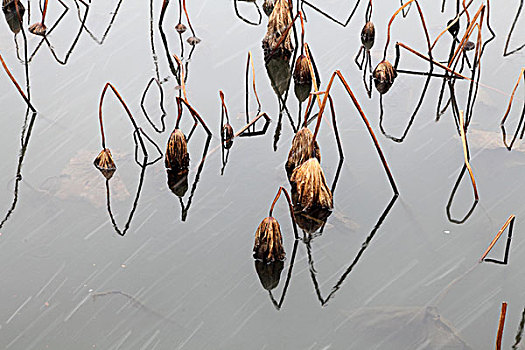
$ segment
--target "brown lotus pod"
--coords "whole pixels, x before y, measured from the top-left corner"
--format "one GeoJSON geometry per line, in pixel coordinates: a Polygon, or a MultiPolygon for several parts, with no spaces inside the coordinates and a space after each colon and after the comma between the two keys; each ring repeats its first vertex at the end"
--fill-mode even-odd
{"type": "Polygon", "coordinates": [[[173,171],[179,172],[183,171],[187,169],[189,165],[189,155],[187,149],[187,143],[186,139],[184,135],[180,129],[176,128],[171,134],[168,143],[165,156],[165,167],[173,171]]]}
{"type": "Polygon", "coordinates": [[[394,81],[397,76],[397,72],[390,62],[386,60],[382,60],[377,66],[374,70],[373,73],[374,82],[377,90],[382,94],[386,93],[390,88],[393,84],[394,81]]]}
{"type": "Polygon", "coordinates": [[[263,6],[263,10],[267,16],[270,16],[273,11],[275,4],[275,0],[264,0],[263,6]]]}
{"type": "Polygon", "coordinates": [[[361,41],[364,47],[368,50],[370,50],[374,44],[375,40],[375,28],[374,24],[370,21],[365,24],[365,25],[362,30],[361,35],[361,41]]]}
{"type": "MultiPolygon", "coordinates": [[[[318,209],[310,210],[305,212],[300,206],[295,206],[294,211],[295,219],[297,224],[301,229],[307,233],[312,234],[318,231],[326,222],[328,218],[332,213],[332,211],[327,209],[318,209]]],[[[297,192],[292,190],[292,197],[295,202],[297,198],[297,192]]]]}
{"type": "Polygon", "coordinates": [[[275,3],[274,8],[269,18],[269,22],[267,28],[267,32],[262,42],[262,46],[264,51],[265,60],[269,59],[271,55],[275,55],[288,61],[290,59],[293,49],[291,38],[291,29],[286,35],[286,36],[279,46],[277,46],[288,26],[292,23],[292,19],[290,15],[288,0],[276,0],[275,3]]]}
{"type": "Polygon", "coordinates": [[[221,136],[224,147],[227,149],[231,148],[233,144],[234,132],[232,126],[228,123],[227,123],[223,126],[221,136]]]}
{"type": "Polygon", "coordinates": [[[35,35],[44,36],[46,36],[45,35],[47,31],[47,27],[42,23],[35,23],[28,28],[29,32],[35,35]]]}
{"type": "Polygon", "coordinates": [[[296,84],[300,84],[311,83],[312,81],[309,65],[307,56],[303,55],[300,55],[297,59],[293,75],[294,81],[296,84]]]}
{"type": "Polygon", "coordinates": [[[110,150],[105,147],[99,154],[93,162],[96,168],[100,170],[104,177],[108,180],[110,180],[116,170],[116,166],[113,160],[110,150]]]}
{"type": "Polygon", "coordinates": [[[180,23],[179,23],[175,26],[175,30],[180,34],[183,34],[187,29],[187,28],[184,24],[180,23]]]}
{"type": "Polygon", "coordinates": [[[260,224],[257,229],[255,237],[255,242],[253,250],[253,257],[264,262],[272,262],[285,259],[285,253],[282,241],[282,237],[280,227],[278,221],[273,217],[266,217],[260,224]]]}
{"type": "Polygon", "coordinates": [[[292,141],[292,145],[289,152],[288,159],[285,165],[285,168],[289,177],[296,168],[300,166],[309,159],[315,157],[319,161],[321,160],[321,156],[319,147],[316,140],[312,145],[313,134],[307,127],[303,127],[303,128],[299,130],[292,141]]]}
{"type": "Polygon", "coordinates": [[[281,273],[284,267],[284,262],[279,260],[269,263],[264,262],[259,260],[255,260],[255,268],[261,283],[264,289],[270,291],[274,289],[279,285],[281,273]]]}
{"type": "Polygon", "coordinates": [[[292,189],[297,192],[295,203],[301,207],[305,211],[317,209],[324,209],[328,210],[333,208],[333,199],[332,194],[328,186],[322,169],[318,160],[315,157],[308,160],[294,170],[290,179],[292,186],[296,186],[292,189]]]}
{"type": "Polygon", "coordinates": [[[192,36],[188,38],[187,41],[191,46],[194,46],[200,43],[201,41],[201,39],[200,39],[195,36],[192,36]]]}
{"type": "Polygon", "coordinates": [[[185,195],[188,189],[188,170],[177,171],[167,170],[167,182],[168,186],[173,193],[177,196],[181,198],[185,195]]]}
{"type": "Polygon", "coordinates": [[[25,12],[25,8],[21,2],[17,0],[18,4],[16,5],[14,0],[3,0],[2,5],[2,10],[4,14],[9,27],[11,31],[15,34],[19,33],[21,29],[21,21],[25,12]],[[18,6],[19,16],[16,11],[16,7],[18,6]]]}

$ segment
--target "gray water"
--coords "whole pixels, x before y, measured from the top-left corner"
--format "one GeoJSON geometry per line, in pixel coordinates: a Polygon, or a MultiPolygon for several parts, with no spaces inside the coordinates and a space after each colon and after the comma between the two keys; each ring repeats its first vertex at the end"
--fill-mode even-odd
{"type": "MultiPolygon", "coordinates": [[[[525,155],[520,140],[511,153],[503,147],[499,126],[524,60],[524,50],[503,59],[504,43],[519,1],[492,2],[491,23],[497,35],[483,54],[481,83],[469,132],[470,159],[480,194],[479,205],[462,225],[448,220],[445,207],[463,164],[463,149],[450,108],[436,124],[436,105],[442,80],[433,78],[405,142],[394,143],[379,132],[379,96],[376,90],[369,100],[353,59],[360,46],[359,34],[364,23],[365,0],[347,27],[336,25],[306,6],[306,39],[315,57],[324,87],[335,68],[341,70],[368,117],[394,175],[400,194],[396,201],[368,133],[341,85],[335,85],[333,92],[345,157],[334,195],[335,208],[322,233],[306,244],[299,240],[289,285],[281,309],[276,309],[255,270],[252,249],[255,230],[265,215],[280,185],[289,188],[284,165],[294,132],[286,115],[282,115],[282,132],[274,150],[274,138],[280,107],[265,70],[261,42],[266,30],[267,16],[259,26],[251,26],[236,18],[232,1],[188,1],[188,12],[201,43],[197,45],[188,64],[187,97],[214,133],[208,151],[220,146],[220,90],[224,91],[232,125],[236,131],[246,124],[244,109],[244,77],[247,51],[253,52],[260,101],[273,122],[264,136],[235,139],[223,176],[220,149],[207,156],[183,222],[180,200],[169,190],[162,160],[147,168],[136,210],[124,238],[115,231],[106,207],[106,182],[91,162],[101,150],[98,117],[99,96],[106,82],[112,82],[125,100],[138,123],[163,151],[176,119],[177,82],[171,73],[157,23],[162,2],[123,1],[101,46],[83,30],[65,66],[57,63],[44,43],[29,65],[31,100],[38,112],[31,126],[23,128],[27,107],[5,73],[1,74],[0,208],[3,216],[12,206],[22,137],[31,132],[23,162],[15,208],[0,230],[0,348],[13,349],[418,349],[435,348],[427,342],[442,324],[428,325],[423,318],[429,306],[452,333],[473,349],[493,349],[502,301],[509,302],[503,348],[511,348],[525,304],[524,275],[525,252],[522,231],[525,155]],[[158,74],[165,94],[166,131],[158,135],[147,122],[139,104],[147,82],[158,74]],[[478,259],[511,213],[517,216],[508,265],[478,264],[478,259]],[[355,264],[355,259],[380,218],[384,219],[355,264]],[[149,6],[153,5],[153,56],[149,6]],[[354,266],[342,283],[338,283],[349,266],[354,266]]],[[[113,215],[122,230],[135,199],[141,168],[134,163],[133,129],[118,101],[109,91],[103,106],[106,140],[119,168],[110,182],[113,215]]],[[[423,87],[425,77],[400,74],[391,90],[384,96],[386,130],[395,135],[402,134],[423,87]]],[[[62,60],[80,27],[75,1],[64,1],[70,9],[48,39],[62,60]]],[[[396,1],[374,2],[375,44],[371,52],[373,68],[380,61],[386,38],[386,23],[399,5],[396,1]]],[[[392,38],[424,52],[426,46],[414,6],[407,18],[394,21],[392,38]]],[[[0,20],[0,53],[25,91],[24,63],[17,58],[15,42],[7,24],[0,20]]],[[[285,200],[279,201],[274,212],[281,225],[287,257],[278,287],[271,292],[279,300],[291,262],[294,240],[285,200]]],[[[326,178],[331,185],[340,159],[330,124],[322,123],[319,138],[326,178]]],[[[86,26],[100,40],[119,2],[91,1],[86,26]]],[[[441,2],[422,0],[422,6],[432,40],[455,14],[455,5],[449,0],[444,15],[440,11],[441,2]]],[[[190,187],[183,201],[187,205],[207,136],[199,126],[190,142],[190,187]]],[[[182,55],[179,38],[173,27],[177,24],[178,3],[170,1],[163,26],[170,54],[182,55]]],[[[464,176],[451,207],[454,219],[467,214],[473,200],[469,177],[464,176]]],[[[146,99],[145,107],[158,126],[160,121],[159,94],[154,85],[146,99]]],[[[328,12],[343,19],[354,4],[316,1],[328,12]]],[[[403,51],[400,68],[427,71],[428,64],[403,51]]],[[[514,130],[525,96],[519,87],[508,128],[514,130]]],[[[433,53],[437,60],[446,60],[450,38],[445,36],[433,53]]],[[[456,88],[462,110],[466,105],[469,82],[457,81],[456,88]]],[[[62,10],[51,0],[46,24],[55,22],[62,10]]],[[[287,105],[295,122],[299,108],[291,87],[287,105]]],[[[253,4],[239,2],[239,10],[248,17],[258,19],[253,4]]],[[[523,19],[519,19],[511,47],[523,42],[523,19]]],[[[506,244],[504,235],[489,255],[500,260],[506,244]]],[[[28,49],[31,54],[42,38],[27,34],[28,49]]],[[[32,3],[30,24],[38,21],[37,2],[32,3]]],[[[193,126],[187,114],[182,128],[187,131],[193,126]]],[[[23,38],[20,32],[16,38],[23,58],[23,38]]],[[[148,142],[149,159],[156,157],[154,147],[148,142]]],[[[393,62],[395,54],[392,43],[387,57],[393,62]]],[[[250,110],[254,116],[257,107],[251,96],[250,110]]],[[[475,1],[471,8],[471,16],[482,2],[475,1]]],[[[185,60],[191,47],[183,41],[185,60]]],[[[491,36],[484,25],[483,40],[491,36]]]]}

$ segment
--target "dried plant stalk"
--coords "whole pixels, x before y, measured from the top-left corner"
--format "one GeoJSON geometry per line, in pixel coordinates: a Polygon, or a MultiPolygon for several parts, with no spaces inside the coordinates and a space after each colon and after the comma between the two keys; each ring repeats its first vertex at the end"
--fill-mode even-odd
{"type": "Polygon", "coordinates": [[[254,258],[259,259],[265,262],[272,262],[282,260],[285,258],[285,252],[283,247],[281,231],[279,224],[275,218],[271,217],[266,217],[260,224],[256,232],[254,248],[253,247],[254,258]]]}
{"type": "Polygon", "coordinates": [[[281,37],[288,27],[292,22],[288,0],[277,0],[270,16],[266,34],[262,42],[262,46],[265,52],[265,56],[269,55],[273,52],[279,56],[288,59],[290,58],[293,50],[293,47],[291,39],[291,34],[288,30],[283,40],[281,37]]]}
{"type": "Polygon", "coordinates": [[[333,199],[332,194],[327,184],[323,171],[317,158],[311,158],[305,162],[294,170],[290,178],[290,180],[295,186],[297,193],[296,203],[300,205],[303,210],[318,209],[333,209],[333,199]]]}
{"type": "Polygon", "coordinates": [[[309,159],[315,157],[320,163],[321,157],[320,150],[317,142],[313,138],[313,134],[307,127],[303,127],[303,128],[299,130],[293,139],[291,148],[289,152],[288,159],[285,165],[286,170],[289,176],[296,168],[300,166],[309,159]]]}
{"type": "Polygon", "coordinates": [[[468,147],[466,139],[465,132],[464,120],[463,111],[460,111],[459,120],[460,118],[460,130],[463,148],[465,165],[466,166],[469,173],[474,193],[476,203],[479,199],[479,197],[475,180],[472,169],[470,165],[469,160],[468,147]]]}
{"type": "Polygon", "coordinates": [[[44,23],[47,11],[48,1],[49,0],[45,0],[42,16],[41,22],[31,25],[28,29],[30,33],[41,36],[45,36],[46,32],[47,32],[47,28],[44,23]]]}
{"type": "Polygon", "coordinates": [[[506,315],[507,304],[508,303],[504,302],[502,304],[498,329],[497,337],[496,342],[496,350],[501,350],[501,346],[505,321],[506,315]]]}
{"type": "Polygon", "coordinates": [[[171,134],[168,143],[166,151],[165,160],[165,166],[166,168],[179,173],[188,169],[189,163],[189,154],[187,148],[187,142],[184,134],[180,129],[176,128],[171,134]]]}
{"type": "Polygon", "coordinates": [[[511,215],[502,227],[498,232],[493,240],[490,244],[489,246],[480,259],[479,262],[483,262],[489,253],[500,238],[503,233],[509,225],[510,224],[508,237],[507,242],[507,247],[505,253],[504,263],[506,264],[508,259],[508,250],[510,247],[510,243],[512,236],[513,226],[515,218],[515,216],[511,215]]]}
{"type": "MultiPolygon", "coordinates": [[[[519,75],[518,79],[511,94],[508,106],[504,115],[500,123],[501,130],[502,128],[503,141],[508,150],[510,151],[516,139],[519,132],[519,128],[521,127],[522,121],[522,120],[520,120],[513,138],[510,143],[509,145],[507,142],[506,137],[505,126],[504,126],[507,118],[510,112],[514,98],[515,93],[520,82],[522,78],[525,74],[525,68],[522,68],[519,75]]],[[[524,112],[525,114],[525,110],[524,108],[524,112]]],[[[522,118],[523,119],[523,115],[522,118]]]]}

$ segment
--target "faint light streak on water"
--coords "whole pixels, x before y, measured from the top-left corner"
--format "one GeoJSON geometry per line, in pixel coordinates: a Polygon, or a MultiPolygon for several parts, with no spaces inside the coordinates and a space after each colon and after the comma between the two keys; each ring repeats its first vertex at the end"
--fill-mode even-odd
{"type": "Polygon", "coordinates": [[[121,348],[129,337],[131,336],[132,332],[130,329],[122,338],[122,339],[115,344],[111,349],[113,349],[117,350],[121,348]]]}
{"type": "Polygon", "coordinates": [[[28,326],[18,333],[18,334],[8,345],[7,343],[6,349],[8,349],[13,345],[21,338],[25,335],[27,331],[33,327],[39,320],[51,310],[58,304],[57,304],[50,307],[46,310],[45,311],[40,313],[34,320],[30,322],[28,326]]]}
{"type": "Polygon", "coordinates": [[[50,278],[48,282],[44,284],[44,286],[39,290],[35,296],[36,298],[40,296],[43,292],[51,283],[63,270],[65,267],[65,262],[62,263],[62,264],[54,275],[50,278]]]}
{"type": "Polygon", "coordinates": [[[145,242],[140,245],[138,249],[137,249],[127,258],[126,258],[122,264],[127,266],[130,262],[131,261],[153,240],[152,236],[145,241],[145,242]]]}
{"type": "MultiPolygon", "coordinates": [[[[499,287],[495,288],[476,304],[476,307],[469,310],[467,309],[463,309],[464,311],[461,315],[457,322],[458,325],[462,325],[458,329],[460,332],[471,324],[483,314],[495,306],[500,304],[500,300],[497,296],[502,292],[502,287],[498,286],[499,287]]],[[[466,298],[471,297],[467,295],[466,298]]]]}
{"type": "Polygon", "coordinates": [[[105,220],[98,226],[90,232],[84,237],[84,240],[88,240],[89,239],[95,234],[101,230],[103,228],[110,225],[110,221],[105,220]]]}
{"type": "Polygon", "coordinates": [[[64,318],[64,322],[68,322],[71,318],[85,302],[89,299],[91,295],[89,294],[88,294],[78,303],[68,315],[64,318]]]}
{"type": "Polygon", "coordinates": [[[204,321],[200,321],[202,322],[197,327],[185,341],[180,344],[177,348],[177,350],[179,350],[183,348],[193,337],[199,330],[204,324],[204,321]]]}
{"type": "Polygon", "coordinates": [[[230,338],[234,338],[251,319],[254,315],[262,309],[266,304],[262,303],[259,303],[259,306],[255,307],[253,311],[247,316],[237,328],[231,335],[230,338]]]}
{"type": "Polygon", "coordinates": [[[27,234],[25,238],[26,240],[30,240],[35,234],[51,223],[54,223],[58,217],[62,215],[64,213],[64,209],[59,210],[59,211],[49,218],[35,229],[28,234],[27,234]]]}
{"type": "Polygon", "coordinates": [[[160,333],[160,330],[157,329],[154,333],[144,344],[140,349],[141,350],[147,350],[147,349],[155,340],[160,333]]]}
{"type": "Polygon", "coordinates": [[[414,259],[406,267],[391,280],[387,283],[386,283],[368,298],[363,304],[365,306],[369,304],[373,299],[384,291],[389,287],[395,282],[402,277],[418,264],[418,260],[414,259]]]}
{"type": "Polygon", "coordinates": [[[427,278],[423,279],[420,283],[424,287],[428,287],[438,281],[441,280],[447,276],[454,271],[458,269],[460,265],[464,263],[466,259],[465,256],[458,261],[453,263],[453,265],[449,267],[446,271],[444,271],[443,270],[447,268],[447,265],[443,266],[442,268],[438,268],[435,272],[435,273],[430,274],[427,278]],[[441,270],[442,272],[440,275],[436,276],[437,273],[440,273],[441,270]]]}
{"type": "Polygon", "coordinates": [[[25,305],[31,301],[32,297],[33,296],[29,296],[16,310],[11,316],[7,319],[6,324],[9,324],[21,310],[25,305]]]}
{"type": "Polygon", "coordinates": [[[43,339],[51,333],[51,331],[58,327],[61,323],[60,319],[56,318],[54,320],[47,325],[44,329],[39,331],[39,335],[33,339],[33,341],[28,345],[27,350],[33,349],[34,348],[38,346],[41,347],[42,343],[41,344],[42,340],[43,339]]]}
{"type": "Polygon", "coordinates": [[[84,288],[94,279],[98,277],[104,273],[113,263],[114,262],[109,262],[101,269],[96,269],[78,286],[73,292],[75,299],[82,290],[84,288]]]}
{"type": "MultiPolygon", "coordinates": [[[[54,297],[60,290],[64,285],[68,279],[67,276],[59,285],[51,295],[47,298],[46,297],[47,302],[51,302],[51,301],[54,297]]],[[[43,304],[40,309],[42,310],[48,307],[44,304],[43,304]]]]}

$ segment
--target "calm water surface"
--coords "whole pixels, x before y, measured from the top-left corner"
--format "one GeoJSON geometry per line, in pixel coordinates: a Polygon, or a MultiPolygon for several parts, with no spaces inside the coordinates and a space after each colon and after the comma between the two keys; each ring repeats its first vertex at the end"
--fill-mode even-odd
{"type": "MultiPolygon", "coordinates": [[[[472,349],[493,349],[502,300],[509,303],[503,348],[511,348],[525,304],[525,247],[523,238],[525,150],[519,143],[511,153],[502,146],[499,125],[523,62],[525,50],[503,59],[504,42],[519,1],[493,2],[490,17],[497,36],[486,48],[478,97],[469,129],[471,160],[480,195],[479,204],[463,225],[449,221],[445,208],[463,164],[462,146],[450,108],[437,124],[434,120],[442,80],[433,78],[406,141],[396,144],[379,132],[379,96],[376,90],[369,100],[353,59],[360,46],[359,34],[364,23],[365,4],[361,4],[349,25],[344,29],[307,7],[306,40],[314,53],[324,87],[334,69],[340,69],[354,91],[378,137],[400,191],[399,199],[392,201],[392,191],[366,129],[340,84],[333,91],[345,158],[334,195],[335,208],[324,230],[307,244],[298,240],[292,273],[281,309],[277,310],[259,280],[251,254],[256,227],[264,217],[279,186],[289,187],[284,165],[294,132],[286,113],[282,117],[281,134],[276,144],[274,137],[279,118],[279,103],[265,70],[261,42],[266,30],[267,17],[260,26],[251,26],[236,18],[232,1],[188,1],[188,10],[200,42],[188,63],[187,97],[214,133],[208,151],[220,146],[220,89],[224,91],[232,125],[237,132],[246,122],[244,111],[244,77],[247,51],[253,52],[260,101],[273,122],[264,136],[236,139],[223,175],[220,150],[208,155],[197,180],[195,176],[207,135],[198,127],[189,145],[191,161],[188,191],[182,202],[169,190],[162,160],[146,168],[134,215],[124,238],[117,234],[107,211],[105,180],[91,163],[100,150],[98,103],[103,86],[108,81],[117,87],[139,124],[163,150],[176,119],[177,83],[171,71],[158,25],[161,1],[91,1],[85,24],[96,40],[84,29],[65,66],[57,63],[45,42],[29,64],[31,101],[39,113],[24,129],[25,105],[5,73],[1,73],[0,207],[3,216],[12,206],[22,139],[27,140],[14,210],[0,230],[0,347],[10,349],[418,349],[437,348],[429,340],[454,334],[472,349]],[[144,117],[140,102],[149,79],[158,76],[163,82],[167,132],[157,134],[144,117]],[[510,214],[517,216],[508,266],[476,262],[510,214]],[[118,5],[118,11],[104,41],[100,43],[118,5]],[[363,243],[375,232],[363,251],[363,243]]],[[[119,168],[110,183],[112,213],[121,231],[133,207],[142,169],[134,163],[133,129],[118,101],[109,92],[104,104],[106,138],[119,168]]],[[[384,95],[384,127],[390,134],[401,135],[420,96],[425,77],[401,74],[388,94],[384,95]]],[[[63,60],[81,26],[75,1],[64,0],[69,10],[48,38],[59,59],[63,60]]],[[[396,1],[375,2],[372,19],[376,25],[376,42],[371,52],[373,68],[380,61],[386,37],[386,23],[399,5],[396,1]]],[[[407,18],[394,21],[392,37],[425,53],[425,43],[414,6],[407,18]]],[[[20,84],[26,89],[24,63],[17,58],[15,40],[5,21],[0,24],[0,52],[20,84]]],[[[295,245],[285,202],[280,200],[274,212],[282,227],[287,259],[273,298],[280,299],[295,245]]],[[[328,124],[322,125],[319,138],[327,182],[333,182],[339,160],[335,139],[328,124]]],[[[439,1],[422,1],[431,38],[435,38],[456,11],[451,1],[442,15],[439,1]]],[[[178,2],[171,0],[163,24],[169,54],[182,54],[179,38],[173,28],[178,20],[178,2]]],[[[474,199],[467,175],[460,184],[452,206],[454,219],[466,215],[474,199]]],[[[160,125],[159,91],[153,85],[143,104],[156,125],[160,125]]],[[[354,5],[336,1],[315,2],[341,19],[354,5]]],[[[428,71],[428,64],[404,52],[399,66],[405,69],[428,71]]],[[[524,100],[523,90],[519,87],[509,126],[515,126],[524,100]]],[[[450,37],[445,37],[433,54],[439,60],[447,60],[450,37]]],[[[457,99],[465,109],[469,83],[457,82],[457,99]]],[[[46,23],[55,23],[63,9],[51,0],[46,23]]],[[[525,18],[518,21],[511,47],[523,42],[525,18]]],[[[287,106],[296,123],[299,106],[291,88],[287,106]]],[[[248,17],[258,19],[253,4],[239,2],[239,10],[248,17]]],[[[42,39],[27,33],[28,53],[32,53],[42,39]]],[[[494,259],[503,256],[504,237],[490,254],[494,259]]],[[[37,2],[33,2],[30,23],[38,21],[37,2]]],[[[22,58],[25,43],[21,32],[16,38],[22,58]]],[[[150,159],[156,157],[154,145],[147,143],[150,159]]],[[[182,127],[187,132],[192,126],[187,115],[182,127]]],[[[185,61],[191,48],[184,40],[185,61]]],[[[387,56],[394,61],[393,44],[387,56]]],[[[480,6],[475,0],[471,13],[480,6]]],[[[483,39],[490,37],[484,26],[483,39]]],[[[86,7],[79,5],[82,18],[86,7]]]]}

